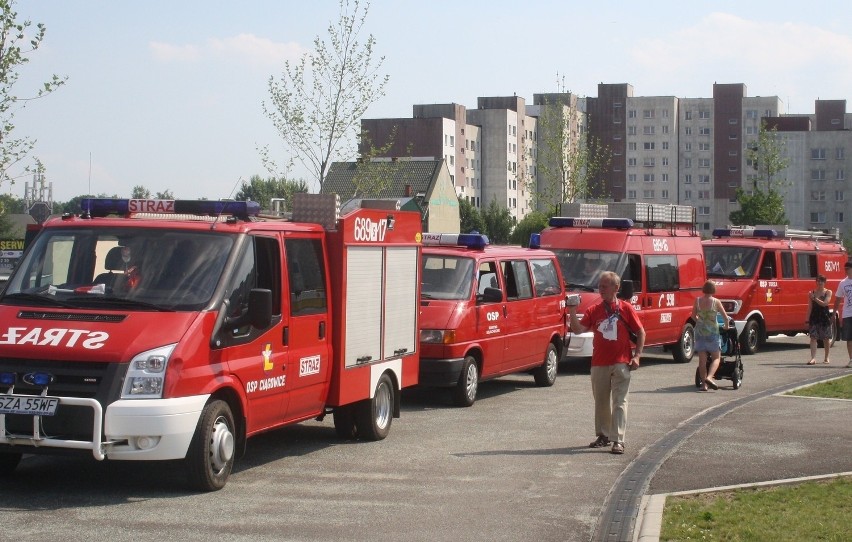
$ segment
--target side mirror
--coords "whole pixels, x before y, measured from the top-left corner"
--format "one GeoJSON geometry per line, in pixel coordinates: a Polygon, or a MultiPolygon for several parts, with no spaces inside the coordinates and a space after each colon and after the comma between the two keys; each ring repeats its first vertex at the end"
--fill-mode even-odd
{"type": "Polygon", "coordinates": [[[634,294],[634,288],[632,280],[621,280],[621,286],[617,295],[617,297],[621,299],[628,300],[632,298],[634,294]]]}
{"type": "Polygon", "coordinates": [[[483,302],[493,303],[494,302],[503,302],[503,291],[497,288],[488,287],[484,289],[482,300],[483,298],[483,302]]]}
{"type": "Polygon", "coordinates": [[[252,326],[258,329],[264,329],[270,325],[272,318],[272,292],[268,289],[252,289],[249,294],[249,316],[252,326]]]}

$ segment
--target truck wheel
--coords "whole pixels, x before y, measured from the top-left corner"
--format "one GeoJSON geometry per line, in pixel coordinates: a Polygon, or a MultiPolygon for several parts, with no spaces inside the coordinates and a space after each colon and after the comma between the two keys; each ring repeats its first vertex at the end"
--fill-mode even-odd
{"type": "Polygon", "coordinates": [[[339,438],[347,440],[352,440],[357,438],[357,432],[354,413],[352,405],[346,405],[335,408],[333,414],[333,420],[336,433],[339,438]]]}
{"type": "Polygon", "coordinates": [[[758,352],[760,343],[760,325],[756,319],[749,319],[746,324],[740,337],[741,350],[744,354],[753,355],[758,352]]]}
{"type": "Polygon", "coordinates": [[[695,347],[695,342],[694,329],[692,324],[686,323],[682,329],[679,341],[672,345],[671,349],[674,360],[679,363],[686,363],[690,362],[694,355],[695,347]]]}
{"type": "Polygon", "coordinates": [[[216,400],[205,406],[200,419],[185,459],[190,486],[201,491],[213,491],[222,489],[225,485],[233,467],[235,452],[234,420],[231,410],[226,401],[216,400]]]}
{"type": "Polygon", "coordinates": [[[22,453],[10,453],[2,452],[0,455],[0,476],[6,476],[12,474],[15,470],[20,462],[22,457],[22,453]]]}
{"type": "Polygon", "coordinates": [[[355,419],[358,435],[367,440],[375,441],[384,439],[390,431],[393,416],[394,394],[394,386],[387,374],[383,374],[378,381],[373,398],[358,403],[355,419]]]}
{"type": "Polygon", "coordinates": [[[466,356],[459,379],[452,391],[453,402],[458,406],[465,407],[469,407],[473,405],[475,400],[478,386],[478,370],[476,360],[471,356],[466,356]]]}
{"type": "Polygon", "coordinates": [[[558,356],[556,348],[552,343],[549,343],[543,364],[534,370],[534,377],[536,385],[542,387],[548,387],[554,384],[557,376],[558,366],[558,356]]]}

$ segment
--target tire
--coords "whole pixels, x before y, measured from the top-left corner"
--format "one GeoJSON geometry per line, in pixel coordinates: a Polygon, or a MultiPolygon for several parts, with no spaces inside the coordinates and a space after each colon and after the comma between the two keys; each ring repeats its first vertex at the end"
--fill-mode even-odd
{"type": "Polygon", "coordinates": [[[461,373],[458,381],[452,392],[452,398],[455,405],[462,407],[469,407],[473,405],[475,401],[479,380],[476,360],[471,356],[467,356],[464,361],[461,373]]]}
{"type": "Polygon", "coordinates": [[[738,361],[737,365],[734,370],[732,375],[733,389],[739,389],[741,385],[744,371],[741,361],[738,361]]]}
{"type": "Polygon", "coordinates": [[[0,476],[7,476],[12,474],[15,470],[20,462],[22,457],[22,453],[12,453],[0,452],[0,476]]]}
{"type": "Polygon", "coordinates": [[[558,369],[558,355],[556,347],[551,343],[549,343],[543,364],[534,370],[534,377],[536,385],[540,387],[552,387],[556,380],[558,369]]]}
{"type": "Polygon", "coordinates": [[[333,417],[334,427],[338,437],[345,440],[353,440],[357,438],[357,428],[355,418],[354,410],[352,405],[345,405],[334,408],[333,417]]]}
{"type": "Polygon", "coordinates": [[[355,417],[355,423],[359,437],[367,440],[376,441],[384,439],[389,433],[393,419],[394,397],[395,390],[392,382],[388,374],[383,374],[378,380],[373,398],[357,403],[355,417]]]}
{"type": "Polygon", "coordinates": [[[206,405],[202,413],[185,459],[190,486],[201,491],[216,491],[224,487],[232,470],[234,462],[236,445],[235,440],[233,415],[229,406],[225,401],[215,400],[206,405]]]}
{"type": "Polygon", "coordinates": [[[678,342],[670,346],[674,360],[679,363],[687,363],[691,361],[695,353],[695,338],[693,325],[690,323],[686,323],[682,329],[678,342]]]}
{"type": "Polygon", "coordinates": [[[746,323],[740,338],[741,352],[748,355],[753,355],[758,352],[761,342],[760,335],[761,335],[759,322],[755,319],[749,319],[746,323]]]}

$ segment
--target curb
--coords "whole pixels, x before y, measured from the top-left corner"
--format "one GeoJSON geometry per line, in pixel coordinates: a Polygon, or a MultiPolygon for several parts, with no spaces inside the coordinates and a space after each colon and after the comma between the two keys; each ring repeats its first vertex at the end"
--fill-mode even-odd
{"type": "Polygon", "coordinates": [[[659,540],[661,530],[663,513],[667,497],[672,496],[690,495],[729,491],[746,488],[787,485],[818,480],[846,477],[852,477],[852,471],[838,473],[777,480],[735,485],[713,487],[694,490],[649,495],[643,496],[638,516],[639,526],[634,537],[634,542],[655,542],[659,540]]]}

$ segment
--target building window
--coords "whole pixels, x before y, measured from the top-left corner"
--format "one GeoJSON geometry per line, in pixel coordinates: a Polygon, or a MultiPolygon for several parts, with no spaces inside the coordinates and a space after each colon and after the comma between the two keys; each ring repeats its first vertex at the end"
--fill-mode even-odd
{"type": "Polygon", "coordinates": [[[840,201],[844,201],[844,191],[840,190],[839,191],[835,191],[835,200],[839,202],[840,201]]]}
{"type": "Polygon", "coordinates": [[[684,191],[684,199],[687,200],[691,200],[692,198],[692,194],[691,190],[688,190],[684,191]]]}
{"type": "Polygon", "coordinates": [[[645,157],[643,161],[643,166],[646,167],[654,167],[655,165],[655,158],[651,157],[645,157]]]}
{"type": "Polygon", "coordinates": [[[630,167],[636,166],[637,164],[637,159],[635,158],[628,158],[628,163],[626,164],[630,167]]]}
{"type": "Polygon", "coordinates": [[[685,160],[684,158],[684,168],[691,168],[691,160],[690,158],[686,158],[685,160]]]}
{"type": "Polygon", "coordinates": [[[737,140],[738,138],[738,134],[732,133],[731,135],[730,133],[728,139],[731,140],[737,140]]]}
{"type": "Polygon", "coordinates": [[[637,191],[635,190],[628,190],[627,193],[627,198],[633,200],[635,200],[637,197],[637,191]]]}
{"type": "Polygon", "coordinates": [[[738,123],[738,119],[734,118],[732,118],[727,122],[731,125],[737,125],[738,123]]]}
{"type": "Polygon", "coordinates": [[[669,116],[669,110],[667,109],[662,109],[662,117],[664,118],[668,118],[669,116]]]}
{"type": "Polygon", "coordinates": [[[817,212],[810,212],[810,222],[816,224],[824,224],[826,220],[824,211],[817,212]]]}
{"type": "Polygon", "coordinates": [[[661,190],[661,199],[668,200],[669,198],[669,191],[667,190],[661,190]]]}
{"type": "Polygon", "coordinates": [[[629,183],[633,183],[637,181],[637,175],[635,174],[628,174],[628,181],[629,183]]]}
{"type": "Polygon", "coordinates": [[[688,174],[684,176],[684,184],[691,184],[692,182],[692,175],[690,174],[688,174]]]}
{"type": "Polygon", "coordinates": [[[705,216],[711,215],[710,214],[710,207],[708,206],[700,206],[696,209],[698,209],[698,215],[705,216]]]}
{"type": "Polygon", "coordinates": [[[814,201],[825,201],[825,191],[813,190],[815,191],[811,191],[811,200],[814,201]]]}
{"type": "Polygon", "coordinates": [[[698,175],[698,183],[702,183],[706,184],[710,182],[710,175],[704,174],[700,175],[698,175]]]}
{"type": "Polygon", "coordinates": [[[831,124],[834,125],[840,125],[841,122],[840,119],[835,118],[831,120],[831,124]]]}
{"type": "Polygon", "coordinates": [[[652,109],[645,109],[647,110],[643,110],[643,118],[646,119],[653,119],[655,116],[655,111],[652,109]]]}
{"type": "Polygon", "coordinates": [[[826,157],[826,149],[822,148],[818,148],[814,149],[811,149],[811,159],[814,160],[824,160],[826,157]]]}
{"type": "Polygon", "coordinates": [[[746,118],[751,119],[757,119],[758,117],[758,111],[756,110],[750,109],[746,111],[746,118]]]}
{"type": "Polygon", "coordinates": [[[652,189],[646,189],[648,190],[643,190],[643,199],[654,199],[655,195],[654,194],[654,190],[652,189]]]}
{"type": "Polygon", "coordinates": [[[662,128],[662,133],[664,134],[668,134],[669,132],[669,126],[667,125],[663,125],[662,128]]]}
{"type": "Polygon", "coordinates": [[[692,150],[692,146],[691,142],[687,142],[686,144],[685,142],[684,149],[686,151],[690,151],[692,150]]]}
{"type": "Polygon", "coordinates": [[[839,160],[840,160],[844,159],[845,155],[845,153],[844,148],[840,147],[838,147],[837,149],[836,147],[835,158],[839,160]]]}
{"type": "Polygon", "coordinates": [[[711,130],[710,127],[700,127],[699,130],[699,135],[709,135],[711,134],[711,130]]]}
{"type": "Polygon", "coordinates": [[[700,112],[699,110],[699,118],[702,119],[709,119],[710,117],[710,112],[705,110],[701,110],[700,112]]]}
{"type": "Polygon", "coordinates": [[[844,170],[840,169],[839,168],[836,172],[836,180],[841,181],[845,180],[845,174],[844,170]]]}
{"type": "Polygon", "coordinates": [[[748,126],[746,128],[746,135],[754,135],[758,133],[758,127],[748,126]]]}
{"type": "Polygon", "coordinates": [[[709,200],[710,198],[710,191],[708,190],[702,190],[698,192],[698,199],[701,200],[709,200]]]}
{"type": "Polygon", "coordinates": [[[654,135],[655,133],[655,126],[651,125],[653,126],[644,126],[643,129],[643,134],[646,135],[654,135]]]}
{"type": "Polygon", "coordinates": [[[669,142],[667,141],[663,141],[662,144],[662,149],[664,150],[668,150],[669,148],[669,142]]]}
{"type": "Polygon", "coordinates": [[[628,135],[636,135],[637,133],[637,131],[636,126],[628,126],[628,135]]]}
{"type": "Polygon", "coordinates": [[[728,171],[731,172],[736,172],[738,170],[737,166],[729,166],[728,171]]]}
{"type": "Polygon", "coordinates": [[[687,120],[692,120],[692,112],[690,111],[685,111],[684,119],[687,120]]]}
{"type": "Polygon", "coordinates": [[[643,177],[643,181],[646,182],[654,182],[655,178],[655,175],[653,174],[644,174],[643,177]]]}
{"type": "Polygon", "coordinates": [[[668,157],[662,157],[661,161],[661,165],[664,166],[668,166],[669,164],[669,162],[668,157]]]}
{"type": "Polygon", "coordinates": [[[736,150],[729,150],[728,152],[728,156],[734,157],[738,156],[738,151],[736,150]]]}
{"type": "Polygon", "coordinates": [[[818,181],[823,181],[826,179],[825,174],[825,170],[821,169],[813,169],[815,170],[811,170],[811,180],[818,181]]]}
{"type": "Polygon", "coordinates": [[[844,221],[844,213],[842,212],[836,212],[835,215],[835,222],[838,223],[843,223],[844,221]]]}
{"type": "Polygon", "coordinates": [[[637,149],[637,143],[635,142],[629,142],[628,145],[628,150],[631,151],[636,151],[637,149]]]}
{"type": "Polygon", "coordinates": [[[655,146],[655,142],[644,142],[643,146],[644,150],[654,150],[655,146]]]}
{"type": "Polygon", "coordinates": [[[698,159],[698,167],[703,168],[709,168],[710,166],[710,159],[708,158],[702,158],[698,159]]]}
{"type": "Polygon", "coordinates": [[[703,143],[699,143],[699,147],[698,150],[701,151],[709,151],[710,149],[710,143],[705,142],[703,143]]]}
{"type": "Polygon", "coordinates": [[[635,109],[632,109],[628,111],[628,118],[637,118],[637,113],[635,109]]]}
{"type": "Polygon", "coordinates": [[[687,126],[687,127],[684,128],[684,134],[687,135],[692,135],[692,127],[687,126]]]}

